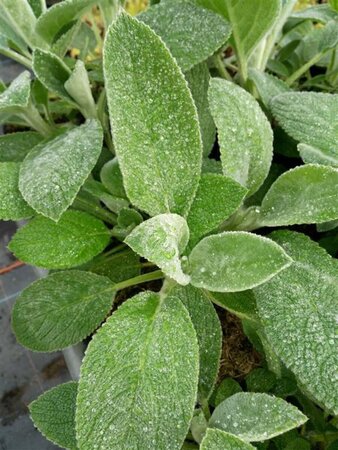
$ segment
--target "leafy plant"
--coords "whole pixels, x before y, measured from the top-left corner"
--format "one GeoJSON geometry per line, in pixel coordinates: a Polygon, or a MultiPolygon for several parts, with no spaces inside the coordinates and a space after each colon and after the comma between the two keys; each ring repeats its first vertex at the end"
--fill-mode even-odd
{"type": "Polygon", "coordinates": [[[73,450],[116,449],[260,449],[333,448],[338,439],[338,401],[335,377],[338,362],[335,319],[338,297],[337,233],[338,215],[338,67],[338,17],[336,1],[294,11],[296,0],[169,0],[155,1],[134,19],[117,0],[65,0],[47,9],[44,0],[2,0],[0,7],[0,52],[34,71],[24,71],[8,86],[1,84],[0,119],[8,132],[0,137],[0,217],[4,220],[28,220],[13,238],[8,248],[22,261],[52,271],[24,290],[13,308],[13,329],[19,343],[35,351],[55,351],[89,339],[79,379],[48,391],[30,405],[31,417],[41,433],[59,446],[73,450]],[[224,310],[240,319],[252,352],[260,352],[260,365],[235,380],[220,371],[224,310]]]}

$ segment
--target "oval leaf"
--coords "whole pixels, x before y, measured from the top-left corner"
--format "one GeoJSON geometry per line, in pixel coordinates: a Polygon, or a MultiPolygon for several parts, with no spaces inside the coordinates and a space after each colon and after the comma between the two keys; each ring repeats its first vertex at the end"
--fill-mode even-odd
{"type": "Polygon", "coordinates": [[[217,174],[206,173],[208,174],[202,174],[197,192],[188,215],[187,221],[190,232],[190,236],[189,247],[192,248],[199,240],[203,236],[212,231],[238,209],[247,192],[241,185],[230,178],[217,174]]]}
{"type": "Polygon", "coordinates": [[[71,71],[65,63],[57,56],[49,51],[45,51],[40,49],[35,49],[33,56],[33,69],[35,74],[41,83],[49,90],[67,101],[72,101],[71,97],[68,93],[64,86],[65,83],[71,75],[71,71]]]}
{"type": "Polygon", "coordinates": [[[123,13],[110,28],[105,42],[104,55],[104,66],[108,103],[115,146],[127,194],[133,204],[151,215],[169,212],[186,215],[197,189],[201,169],[202,147],[196,108],[185,80],[177,64],[161,40],[149,27],[123,13]]]}
{"type": "Polygon", "coordinates": [[[91,273],[73,270],[68,272],[58,272],[33,283],[21,293],[13,308],[12,323],[14,332],[19,343],[26,347],[35,351],[55,351],[78,343],[95,330],[105,318],[112,306],[114,286],[108,278],[91,273]]]}
{"type": "Polygon", "coordinates": [[[0,220],[18,220],[28,218],[35,214],[34,212],[22,197],[18,187],[20,164],[13,162],[4,162],[0,164],[0,220]]]}
{"type": "Polygon", "coordinates": [[[129,449],[148,449],[167,450],[169,441],[171,450],[180,450],[190,424],[196,399],[198,378],[198,346],[195,332],[187,311],[179,300],[174,297],[167,298],[151,292],[144,292],[125,302],[112,316],[95,336],[89,345],[81,370],[76,418],[78,443],[81,450],[91,450],[95,448],[120,450],[127,445],[129,449]]]}
{"type": "Polygon", "coordinates": [[[199,346],[200,364],[199,386],[198,393],[200,401],[208,399],[212,392],[217,378],[220,362],[222,342],[222,334],[221,325],[217,314],[211,302],[201,289],[197,289],[191,286],[177,286],[170,292],[170,297],[174,296],[179,298],[188,311],[196,332],[199,346]]]}
{"type": "Polygon", "coordinates": [[[233,28],[232,40],[234,41],[238,56],[241,61],[247,58],[259,42],[269,30],[277,16],[280,9],[280,0],[250,0],[250,3],[246,0],[197,0],[199,4],[221,14],[229,20],[233,28]]]}
{"type": "Polygon", "coordinates": [[[75,128],[48,142],[37,146],[29,153],[22,164],[20,172],[19,188],[26,201],[39,213],[56,221],[60,218],[62,214],[72,203],[94,166],[101,152],[103,136],[102,128],[97,120],[90,120],[83,125],[75,128]]]}
{"type": "Polygon", "coordinates": [[[55,4],[39,17],[36,26],[36,30],[50,45],[58,33],[63,27],[79,17],[94,4],[98,2],[95,0],[65,0],[56,4],[55,4]]]}
{"type": "Polygon", "coordinates": [[[100,178],[102,183],[108,191],[116,197],[127,198],[126,195],[123,183],[123,179],[122,175],[117,158],[114,158],[106,163],[102,168],[100,172],[100,178]]]}
{"type": "Polygon", "coordinates": [[[189,258],[189,262],[191,282],[194,286],[218,292],[233,292],[246,290],[265,282],[290,265],[291,260],[282,248],[269,239],[251,233],[243,232],[225,232],[220,234],[209,236],[203,239],[192,251],[189,258]]]}
{"type": "Polygon", "coordinates": [[[185,219],[175,214],[163,214],[152,218],[138,225],[127,237],[125,241],[135,252],[152,262],[162,269],[165,274],[181,284],[185,285],[189,283],[190,277],[183,273],[179,257],[185,249],[189,239],[189,230],[185,219]]]}
{"type": "Polygon", "coordinates": [[[309,145],[301,143],[299,143],[297,148],[304,163],[311,163],[332,166],[338,168],[338,152],[336,156],[332,156],[325,152],[319,149],[309,145]]]}
{"type": "Polygon", "coordinates": [[[203,145],[203,152],[204,156],[208,156],[211,151],[215,141],[216,131],[215,125],[210,111],[208,97],[208,92],[210,77],[209,69],[207,63],[204,62],[193,67],[190,71],[185,74],[186,79],[197,109],[203,145]]]}
{"type": "Polygon", "coordinates": [[[291,92],[279,95],[272,100],[270,105],[273,114],[282,128],[292,137],[296,140],[322,150],[328,156],[338,158],[338,128],[337,124],[338,110],[338,95],[314,92],[291,92]]]}
{"type": "Polygon", "coordinates": [[[25,71],[16,78],[13,81],[10,85],[0,96],[0,112],[3,113],[11,113],[9,114],[20,112],[22,109],[27,107],[29,103],[30,93],[30,86],[31,76],[28,71],[25,71]]]}
{"type": "Polygon", "coordinates": [[[183,71],[187,71],[197,64],[204,61],[221,47],[227,40],[231,32],[230,24],[221,16],[184,0],[179,1],[175,0],[166,0],[166,1],[153,6],[143,13],[138,16],[138,19],[150,26],[163,40],[183,71]]]}
{"type": "Polygon", "coordinates": [[[246,441],[252,441],[257,442],[266,440],[284,433],[303,424],[307,421],[307,417],[300,412],[296,407],[280,398],[274,397],[264,393],[246,393],[242,392],[234,395],[225,400],[215,408],[208,425],[233,434],[246,441]]]}
{"type": "Polygon", "coordinates": [[[201,443],[200,450],[252,450],[256,449],[252,445],[248,443],[243,441],[234,435],[220,430],[208,428],[206,433],[201,443]]]}
{"type": "Polygon", "coordinates": [[[213,78],[210,83],[209,94],[210,109],[216,124],[220,147],[223,172],[249,189],[250,195],[257,191],[267,176],[270,168],[273,148],[273,134],[270,124],[254,98],[242,88],[233,83],[221,79],[213,78]]]}
{"type": "Polygon", "coordinates": [[[77,446],[75,428],[75,414],[77,390],[78,383],[74,382],[69,382],[57,386],[44,393],[29,405],[29,410],[34,424],[43,435],[52,442],[64,448],[72,450],[77,450],[77,446]]]}
{"type": "Polygon", "coordinates": [[[259,221],[261,226],[278,226],[309,223],[319,223],[334,220],[338,218],[338,170],[327,166],[307,164],[290,170],[281,175],[272,185],[263,200],[261,208],[259,221]]]}
{"type": "Polygon", "coordinates": [[[19,259],[29,264],[48,269],[62,269],[76,266],[89,261],[106,247],[110,239],[109,231],[105,226],[102,221],[84,212],[70,210],[65,212],[57,223],[47,218],[41,216],[35,218],[22,228],[18,230],[10,243],[9,248],[15,255],[19,259]]]}
{"type": "Polygon", "coordinates": [[[26,156],[32,149],[34,147],[42,141],[43,137],[37,132],[28,131],[26,132],[19,132],[7,134],[0,137],[0,162],[22,162],[26,156]]]}
{"type": "Polygon", "coordinates": [[[310,395],[327,409],[338,413],[338,393],[336,387],[337,352],[336,317],[338,306],[338,262],[316,243],[311,241],[307,236],[298,233],[286,231],[280,231],[271,235],[294,259],[294,264],[265,285],[254,290],[260,316],[263,322],[266,335],[273,349],[282,360],[294,373],[310,395]]]}

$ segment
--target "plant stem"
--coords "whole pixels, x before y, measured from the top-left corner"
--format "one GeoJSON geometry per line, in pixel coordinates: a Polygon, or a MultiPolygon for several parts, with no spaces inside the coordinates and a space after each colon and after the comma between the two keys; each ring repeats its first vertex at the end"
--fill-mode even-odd
{"type": "Polygon", "coordinates": [[[46,137],[50,136],[53,132],[53,128],[43,119],[38,111],[31,102],[27,109],[23,110],[23,111],[20,115],[30,126],[36,130],[41,134],[46,137]]]}
{"type": "Polygon", "coordinates": [[[290,86],[305,73],[308,69],[319,61],[324,55],[324,53],[318,53],[311,59],[290,76],[285,81],[288,86],[290,86]]]}
{"type": "Polygon", "coordinates": [[[266,67],[268,60],[272,53],[275,45],[277,41],[279,35],[287,19],[291,13],[297,0],[288,0],[282,10],[276,23],[275,23],[271,32],[266,38],[262,56],[259,60],[259,65],[256,66],[258,70],[264,71],[266,67]]]}
{"type": "Polygon", "coordinates": [[[216,67],[221,77],[229,81],[232,81],[232,79],[230,75],[226,69],[224,65],[223,60],[220,54],[216,54],[214,58],[215,67],[216,67]]]}
{"type": "Polygon", "coordinates": [[[207,421],[210,419],[211,415],[208,402],[206,399],[201,399],[200,404],[205,417],[207,421]]]}
{"type": "Polygon", "coordinates": [[[9,58],[30,69],[32,68],[32,64],[30,59],[16,52],[9,49],[7,49],[1,48],[0,53],[9,58]]]}
{"type": "Polygon", "coordinates": [[[157,270],[152,272],[140,275],[136,277],[123,281],[114,285],[114,290],[120,290],[143,283],[150,281],[158,280],[163,278],[164,276],[161,270],[157,270]]]}
{"type": "Polygon", "coordinates": [[[88,212],[98,218],[112,225],[116,225],[116,219],[115,215],[103,208],[93,203],[89,202],[84,199],[80,197],[77,197],[72,205],[76,208],[77,207],[82,210],[88,212]]]}

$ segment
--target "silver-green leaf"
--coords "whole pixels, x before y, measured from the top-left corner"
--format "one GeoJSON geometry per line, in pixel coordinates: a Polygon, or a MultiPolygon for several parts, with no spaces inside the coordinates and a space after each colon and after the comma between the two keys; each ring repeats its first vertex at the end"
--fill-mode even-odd
{"type": "Polygon", "coordinates": [[[183,71],[189,70],[195,65],[204,61],[221,47],[226,42],[230,35],[231,31],[231,26],[223,17],[199,6],[184,0],[167,0],[151,7],[145,12],[139,15],[138,19],[150,26],[163,40],[183,71]]]}
{"type": "Polygon", "coordinates": [[[165,274],[176,281],[180,284],[185,285],[189,283],[190,277],[184,273],[181,266],[180,257],[184,250],[189,240],[189,229],[184,218],[176,214],[161,214],[141,223],[129,234],[125,240],[126,244],[130,247],[137,253],[155,264],[162,269],[165,274]]]}
{"type": "Polygon", "coordinates": [[[98,1],[94,0],[65,0],[56,4],[55,4],[40,16],[36,25],[36,30],[49,44],[53,43],[56,36],[61,29],[72,21],[81,17],[84,13],[88,9],[98,1]]]}
{"type": "Polygon", "coordinates": [[[217,406],[213,413],[209,422],[209,426],[231,433],[248,442],[257,442],[266,440],[284,433],[303,424],[307,421],[307,417],[299,411],[296,407],[280,398],[275,397],[264,393],[252,393],[245,392],[235,394],[225,400],[217,406]]]}
{"type": "Polygon", "coordinates": [[[254,450],[255,448],[250,444],[240,439],[236,436],[232,434],[216,429],[208,428],[204,437],[201,443],[200,450],[254,450]]]}
{"type": "Polygon", "coordinates": [[[60,219],[61,215],[72,203],[94,166],[101,152],[103,136],[101,125],[95,120],[90,120],[83,125],[71,130],[52,140],[37,146],[29,153],[22,164],[20,172],[19,188],[26,201],[39,213],[56,221],[60,219]]]}
{"type": "Polygon", "coordinates": [[[13,308],[12,323],[14,332],[19,343],[32,350],[46,352],[55,351],[78,343],[95,330],[105,318],[111,309],[114,297],[114,286],[108,278],[87,272],[72,270],[73,271],[58,272],[34,282],[20,294],[13,308]]]}
{"type": "Polygon", "coordinates": [[[29,105],[30,91],[31,74],[27,71],[24,71],[24,72],[14,79],[10,85],[0,96],[0,112],[14,114],[20,112],[29,105]]]}
{"type": "Polygon", "coordinates": [[[265,107],[269,108],[272,98],[282,93],[287,92],[291,90],[289,86],[280,79],[268,73],[257,70],[253,68],[249,70],[249,78],[253,81],[261,99],[265,107]]]}
{"type": "Polygon", "coordinates": [[[52,220],[45,217],[41,216],[35,218],[22,228],[19,229],[12,239],[9,245],[9,249],[14,253],[17,258],[29,264],[48,269],[63,269],[73,267],[87,262],[104,250],[110,239],[109,231],[102,221],[84,212],[70,210],[65,212],[57,223],[52,220]]]}
{"type": "Polygon", "coordinates": [[[28,218],[34,215],[34,211],[26,202],[23,198],[18,188],[19,178],[20,163],[12,162],[2,162],[0,165],[0,220],[18,220],[28,218]]]}
{"type": "Polygon", "coordinates": [[[105,43],[104,54],[104,69],[111,125],[114,137],[114,142],[127,194],[133,204],[152,215],[170,212],[186,216],[196,191],[200,175],[202,155],[202,145],[196,108],[184,77],[177,64],[160,38],[146,25],[123,13],[110,27],[105,43]]]}
{"type": "Polygon", "coordinates": [[[229,20],[232,26],[232,36],[231,41],[235,48],[243,73],[244,78],[246,78],[246,71],[247,61],[252,52],[258,44],[270,30],[280,11],[281,4],[280,0],[248,0],[196,0],[199,4],[221,14],[229,20]]]}
{"type": "Polygon", "coordinates": [[[319,223],[334,220],[338,218],[338,170],[331,167],[311,164],[307,164],[290,170],[281,175],[272,185],[263,200],[260,213],[259,222],[261,226],[278,226],[309,223],[319,223]]]}
{"type": "Polygon", "coordinates": [[[233,83],[217,78],[213,78],[210,83],[209,94],[210,109],[217,127],[223,170],[224,174],[232,178],[249,189],[249,196],[257,191],[267,176],[270,168],[273,148],[273,133],[269,122],[255,99],[245,90],[233,83]]]}
{"type": "Polygon", "coordinates": [[[41,83],[50,91],[59,95],[64,100],[72,102],[72,98],[68,93],[64,85],[71,75],[72,73],[68,66],[56,55],[50,52],[39,49],[36,49],[33,54],[33,69],[35,74],[41,83]]]}
{"type": "Polygon", "coordinates": [[[31,131],[27,131],[25,132],[19,132],[11,133],[0,136],[0,162],[22,162],[26,156],[32,149],[36,145],[40,143],[44,139],[39,133],[31,131]]]}
{"type": "Polygon", "coordinates": [[[189,257],[189,266],[192,285],[217,292],[233,292],[246,290],[265,282],[290,265],[292,261],[282,248],[268,238],[245,232],[225,232],[220,234],[212,235],[205,238],[193,249],[189,257]]]}
{"type": "Polygon", "coordinates": [[[338,306],[338,262],[334,259],[322,248],[306,236],[299,233],[288,231],[279,231],[271,235],[294,259],[294,264],[265,285],[254,290],[259,313],[263,323],[266,335],[273,349],[291,371],[296,375],[301,387],[305,388],[307,393],[326,409],[338,414],[338,393],[336,387],[336,370],[338,362],[337,349],[336,317],[338,306]]]}
{"type": "Polygon", "coordinates": [[[64,84],[65,89],[70,96],[76,101],[79,106],[85,118],[96,118],[97,114],[95,102],[92,94],[89,80],[85,65],[82,60],[77,60],[74,70],[64,84]]]}
{"type": "Polygon", "coordinates": [[[245,188],[231,178],[217,174],[207,173],[202,174],[197,192],[188,215],[187,222],[189,227],[190,233],[189,247],[192,248],[203,236],[212,231],[238,209],[247,192],[245,188]]]}
{"type": "Polygon", "coordinates": [[[311,92],[291,92],[279,95],[271,101],[271,109],[274,116],[280,125],[290,136],[299,141],[319,149],[329,156],[338,158],[338,95],[325,93],[311,92]]]}
{"type": "Polygon", "coordinates": [[[187,81],[197,109],[203,145],[203,152],[204,156],[208,156],[211,151],[215,141],[216,131],[215,125],[210,111],[208,97],[208,92],[210,77],[209,71],[207,63],[204,62],[197,65],[190,70],[185,75],[187,81]]]}
{"type": "Polygon", "coordinates": [[[95,448],[99,450],[130,450],[147,449],[168,450],[168,442],[172,450],[180,450],[187,433],[192,416],[197,393],[198,375],[198,347],[196,335],[188,313],[179,299],[150,292],[144,292],[130,299],[120,307],[94,337],[89,346],[82,365],[78,396],[76,421],[78,445],[83,450],[91,450],[95,448]]]}
{"type": "Polygon", "coordinates": [[[189,313],[196,332],[199,346],[200,366],[198,396],[200,400],[205,400],[209,398],[213,390],[217,377],[219,369],[222,344],[222,333],[220,321],[213,305],[204,292],[200,289],[195,288],[191,286],[177,286],[171,291],[170,296],[176,296],[183,304],[189,313]]]}
{"type": "Polygon", "coordinates": [[[57,386],[49,390],[41,395],[29,405],[29,410],[34,424],[45,437],[55,444],[70,450],[77,450],[77,446],[75,428],[75,414],[77,390],[78,383],[74,382],[69,382],[57,386]]]}
{"type": "Polygon", "coordinates": [[[338,152],[336,156],[330,155],[326,152],[322,151],[322,150],[306,144],[299,143],[297,148],[304,163],[311,164],[313,163],[316,164],[326,165],[338,168],[338,152]]]}

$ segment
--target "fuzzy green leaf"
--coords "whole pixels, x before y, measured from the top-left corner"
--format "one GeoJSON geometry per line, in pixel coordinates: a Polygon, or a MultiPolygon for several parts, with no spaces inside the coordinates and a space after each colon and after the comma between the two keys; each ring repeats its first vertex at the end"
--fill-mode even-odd
{"type": "Polygon", "coordinates": [[[141,268],[140,259],[132,250],[128,251],[118,252],[106,257],[98,256],[88,263],[82,266],[81,265],[81,270],[86,270],[107,277],[116,283],[138,276],[141,268]]]}
{"type": "Polygon", "coordinates": [[[224,18],[217,14],[186,1],[168,0],[153,6],[145,12],[138,16],[138,19],[150,26],[163,40],[183,71],[187,71],[197,64],[203,62],[225,44],[231,33],[231,26],[224,18]]]}
{"type": "Polygon", "coordinates": [[[338,20],[331,20],[323,27],[314,28],[311,32],[307,34],[301,42],[299,50],[297,49],[305,62],[311,60],[315,55],[322,54],[331,49],[335,49],[338,43],[338,20]]]}
{"type": "Polygon", "coordinates": [[[276,19],[280,9],[280,1],[278,0],[248,0],[197,0],[198,3],[221,14],[229,20],[232,26],[232,37],[240,60],[247,59],[260,40],[265,36],[276,19]]]}
{"type": "Polygon", "coordinates": [[[187,220],[190,232],[190,236],[189,247],[192,248],[202,237],[216,228],[221,222],[225,220],[238,209],[247,192],[247,190],[231,178],[217,174],[206,173],[202,175],[200,181],[198,189],[190,210],[187,220]]]}
{"type": "Polygon", "coordinates": [[[326,4],[316,4],[316,5],[305,8],[294,12],[290,17],[291,19],[306,20],[311,20],[315,22],[319,22],[324,24],[336,17],[336,13],[330,5],[326,4]]]}
{"type": "Polygon", "coordinates": [[[279,435],[299,426],[307,421],[307,417],[300,412],[296,407],[280,398],[274,397],[264,393],[246,393],[238,393],[230,397],[217,406],[213,413],[209,422],[210,426],[233,434],[246,441],[252,441],[257,442],[266,440],[279,435]]]}
{"type": "Polygon", "coordinates": [[[208,399],[212,392],[217,378],[220,362],[222,342],[222,332],[220,322],[214,307],[203,291],[199,289],[189,286],[182,287],[177,285],[171,292],[170,296],[175,296],[180,299],[189,313],[196,332],[199,346],[200,362],[200,370],[198,395],[201,400],[208,399]]]}
{"type": "Polygon", "coordinates": [[[282,94],[274,98],[271,103],[272,112],[281,127],[292,137],[296,140],[322,150],[327,155],[338,159],[338,95],[314,92],[291,92],[282,94]]]}
{"type": "Polygon", "coordinates": [[[238,382],[237,382],[231,378],[224,378],[220,384],[217,388],[211,399],[212,401],[212,405],[215,407],[219,405],[221,403],[226,399],[239,392],[242,392],[242,389],[238,382]]]}
{"type": "Polygon", "coordinates": [[[95,102],[92,94],[89,80],[85,65],[82,60],[78,60],[73,71],[70,76],[64,84],[65,89],[70,96],[76,101],[80,108],[83,115],[87,118],[96,118],[97,114],[95,102]]]}
{"type": "Polygon", "coordinates": [[[30,5],[27,0],[1,0],[0,11],[1,15],[16,34],[22,38],[32,49],[37,44],[43,45],[43,43],[37,42],[37,37],[35,33],[36,18],[30,5]]]}
{"type": "Polygon", "coordinates": [[[252,290],[245,290],[247,291],[222,293],[218,292],[206,292],[211,301],[221,307],[226,309],[233,314],[242,319],[249,320],[257,320],[256,304],[254,295],[252,290]]]}
{"type": "Polygon", "coordinates": [[[41,83],[50,91],[59,95],[63,99],[67,101],[73,101],[71,96],[68,93],[64,85],[71,75],[72,73],[66,64],[57,56],[49,51],[45,51],[40,49],[35,49],[33,56],[33,69],[35,74],[41,83]]]}
{"type": "Polygon", "coordinates": [[[28,4],[29,3],[36,18],[38,18],[42,13],[46,11],[46,1],[44,0],[28,0],[28,4]]]}
{"type": "Polygon", "coordinates": [[[90,343],[82,365],[77,402],[77,435],[79,447],[83,450],[101,449],[120,450],[154,449],[167,450],[169,442],[171,450],[180,450],[189,427],[197,394],[198,374],[198,347],[196,335],[188,313],[181,302],[174,297],[167,297],[151,292],[144,292],[130,299],[121,306],[94,337],[90,343]]]}
{"type": "Polygon", "coordinates": [[[14,332],[19,343],[26,347],[35,351],[55,351],[78,343],[95,330],[105,318],[112,306],[114,295],[114,286],[108,278],[91,273],[74,270],[54,273],[46,278],[36,281],[23,291],[14,305],[12,318],[14,332]]]}
{"type": "Polygon", "coordinates": [[[84,13],[88,9],[98,1],[96,0],[64,0],[62,2],[55,4],[39,17],[36,26],[36,31],[50,44],[54,41],[56,36],[61,29],[72,21],[81,17],[84,13]]]}
{"type": "Polygon", "coordinates": [[[246,290],[265,282],[290,265],[291,260],[282,248],[269,239],[251,233],[243,232],[225,232],[220,234],[209,236],[203,239],[192,251],[189,258],[189,264],[191,279],[191,284],[198,287],[218,292],[233,292],[246,290]]]}
{"type": "Polygon", "coordinates": [[[64,448],[71,450],[77,450],[77,446],[75,428],[75,415],[76,399],[78,383],[74,382],[69,382],[57,386],[44,393],[29,405],[30,414],[34,424],[45,437],[54,443],[64,448]]]}
{"type": "Polygon", "coordinates": [[[0,162],[22,162],[28,153],[38,144],[43,140],[42,136],[36,132],[26,131],[28,132],[19,132],[7,134],[0,136],[0,162]]]}
{"type": "Polygon", "coordinates": [[[271,235],[294,259],[294,264],[265,285],[255,289],[255,294],[259,313],[263,322],[266,335],[275,352],[297,377],[299,382],[313,398],[327,409],[338,413],[338,393],[336,387],[337,349],[336,323],[335,319],[338,306],[338,262],[329,256],[324,249],[304,235],[288,231],[279,231],[271,235]]]}
{"type": "Polygon", "coordinates": [[[249,189],[250,195],[257,191],[267,176],[271,165],[273,136],[270,124],[255,99],[245,90],[233,83],[221,79],[213,78],[210,83],[209,94],[210,107],[218,132],[223,170],[224,174],[234,179],[249,189]]]}
{"type": "Polygon", "coordinates": [[[42,216],[36,217],[25,226],[17,231],[9,244],[9,248],[15,255],[19,259],[29,264],[48,269],[63,269],[76,266],[85,263],[104,250],[110,239],[109,231],[102,221],[84,212],[70,210],[65,212],[57,223],[49,219],[42,216]]]}
{"type": "Polygon", "coordinates": [[[216,130],[214,122],[209,109],[208,92],[210,76],[208,67],[206,63],[201,63],[194,67],[188,72],[185,75],[187,81],[197,109],[203,145],[203,152],[204,156],[208,156],[215,142],[216,130]]]}
{"type": "Polygon", "coordinates": [[[126,198],[126,195],[123,183],[123,179],[122,175],[117,158],[114,158],[106,163],[102,168],[100,174],[100,178],[102,183],[109,192],[113,195],[117,197],[126,198]]]}
{"type": "Polygon", "coordinates": [[[127,194],[133,204],[152,215],[169,212],[185,215],[188,211],[198,186],[202,156],[202,145],[196,108],[184,77],[175,61],[159,37],[146,25],[122,13],[111,26],[106,39],[104,51],[104,66],[108,103],[115,146],[127,194]]]}
{"type": "Polygon", "coordinates": [[[319,223],[334,220],[338,218],[338,170],[327,166],[307,164],[307,165],[297,167],[288,171],[283,174],[274,182],[264,198],[262,203],[259,221],[261,226],[279,226],[295,224],[314,223],[319,223]]]}
{"type": "Polygon", "coordinates": [[[255,448],[250,444],[240,439],[234,435],[220,430],[208,428],[206,433],[201,443],[200,450],[254,450],[255,448]]]}
{"type": "Polygon", "coordinates": [[[28,155],[22,164],[20,172],[19,188],[26,201],[38,212],[56,221],[60,218],[62,214],[72,203],[81,187],[93,168],[101,152],[103,136],[102,129],[98,121],[92,120],[81,126],[77,127],[46,143],[36,146],[28,155]]]}
{"type": "Polygon", "coordinates": [[[336,156],[330,155],[317,148],[306,144],[300,143],[297,148],[304,163],[311,164],[317,164],[326,165],[338,168],[338,152],[336,156]]]}
{"type": "Polygon", "coordinates": [[[30,85],[31,77],[29,71],[25,71],[20,74],[0,96],[0,112],[14,114],[22,111],[22,109],[27,107],[29,103],[30,93],[30,85]]]}
{"type": "Polygon", "coordinates": [[[249,69],[249,75],[250,79],[254,82],[260,97],[265,107],[268,108],[273,97],[285,92],[290,91],[290,87],[280,79],[268,73],[262,72],[258,70],[254,69],[249,69]]]}
{"type": "Polygon", "coordinates": [[[18,187],[20,164],[13,162],[4,162],[0,164],[0,220],[18,220],[28,218],[35,214],[34,212],[22,197],[18,187]]]}
{"type": "Polygon", "coordinates": [[[155,264],[162,269],[165,274],[176,281],[180,284],[185,285],[189,283],[190,277],[183,273],[179,257],[183,252],[189,240],[189,230],[185,219],[175,214],[163,214],[154,217],[138,225],[125,239],[125,243],[137,253],[155,264]]]}

